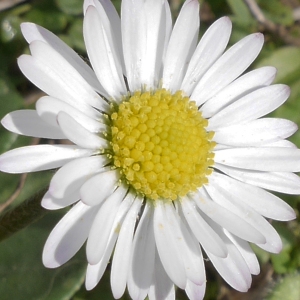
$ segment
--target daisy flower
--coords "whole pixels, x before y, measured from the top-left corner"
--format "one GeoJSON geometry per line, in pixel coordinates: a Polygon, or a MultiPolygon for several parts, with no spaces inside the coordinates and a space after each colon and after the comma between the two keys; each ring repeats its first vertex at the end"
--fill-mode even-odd
{"type": "Polygon", "coordinates": [[[265,67],[243,74],[260,52],[263,44],[263,34],[250,34],[225,51],[231,32],[231,21],[225,16],[211,25],[199,42],[199,4],[197,0],[186,0],[173,27],[169,5],[166,0],[123,0],[120,18],[110,0],[85,0],[84,5],[84,39],[91,67],[56,36],[40,26],[29,23],[21,24],[22,32],[29,45],[31,54],[19,57],[18,64],[24,75],[47,95],[37,101],[35,110],[22,110],[9,113],[2,120],[3,126],[13,132],[27,136],[70,141],[62,143],[28,146],[9,151],[0,156],[0,169],[4,172],[15,173],[32,172],[58,168],[42,201],[43,207],[52,210],[72,206],[50,234],[43,251],[43,262],[46,267],[56,268],[68,261],[86,243],[87,266],[86,287],[89,291],[97,285],[111,259],[111,287],[114,298],[121,298],[127,286],[131,299],[175,299],[175,286],[185,290],[190,300],[204,298],[206,282],[203,254],[209,259],[226,282],[238,291],[246,292],[251,284],[251,274],[259,274],[259,263],[249,244],[253,243],[267,251],[278,254],[282,246],[280,238],[267,219],[286,221],[296,218],[293,209],[267,190],[290,194],[300,194],[300,179],[293,172],[300,171],[300,151],[286,139],[298,129],[292,121],[275,118],[261,118],[284,103],[290,94],[289,87],[279,84],[271,85],[277,71],[272,67],[265,67]]]}

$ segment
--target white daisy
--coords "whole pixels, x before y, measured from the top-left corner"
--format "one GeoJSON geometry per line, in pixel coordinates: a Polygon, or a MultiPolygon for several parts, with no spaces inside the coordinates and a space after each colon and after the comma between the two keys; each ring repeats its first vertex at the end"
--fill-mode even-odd
{"type": "Polygon", "coordinates": [[[297,130],[297,126],[288,120],[273,118],[260,118],[283,104],[289,96],[289,88],[283,84],[271,85],[277,71],[272,67],[263,67],[240,76],[258,56],[263,44],[263,36],[259,33],[249,35],[225,51],[231,32],[231,21],[226,17],[216,20],[197,44],[199,27],[199,0],[186,0],[173,28],[167,0],[122,0],[121,19],[109,0],[85,0],[84,5],[84,38],[92,69],[72,50],[54,35],[45,29],[30,23],[22,23],[22,32],[30,46],[31,55],[22,55],[18,60],[19,67],[26,77],[47,94],[36,102],[36,110],[25,110],[9,113],[2,121],[3,126],[12,132],[35,137],[70,140],[73,144],[36,145],[14,149],[0,156],[0,169],[4,172],[19,173],[58,168],[42,201],[44,208],[57,209],[74,205],[52,231],[44,247],[43,260],[46,267],[55,268],[69,260],[86,243],[87,262],[86,287],[89,291],[98,284],[111,258],[111,288],[115,298],[121,297],[127,286],[131,299],[175,299],[174,284],[185,291],[190,299],[203,299],[206,282],[202,250],[228,284],[239,291],[246,292],[251,284],[251,274],[259,274],[259,263],[248,242],[272,253],[278,253],[282,246],[280,237],[265,218],[286,221],[296,218],[293,209],[280,199],[266,190],[300,195],[300,179],[293,172],[300,171],[300,151],[286,139],[297,130]]]}

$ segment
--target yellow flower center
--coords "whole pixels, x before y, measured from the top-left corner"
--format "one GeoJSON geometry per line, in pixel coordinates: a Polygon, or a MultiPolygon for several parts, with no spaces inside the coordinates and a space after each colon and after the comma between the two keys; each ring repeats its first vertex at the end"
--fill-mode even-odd
{"type": "Polygon", "coordinates": [[[113,162],[115,167],[119,168],[122,178],[139,193],[153,200],[160,198],[175,200],[179,197],[195,190],[207,182],[207,176],[213,171],[210,167],[214,164],[212,150],[215,144],[211,140],[214,133],[205,131],[208,121],[202,117],[198,110],[195,102],[184,96],[180,90],[173,94],[163,88],[152,92],[137,92],[123,101],[111,115],[111,131],[112,135],[111,140],[113,162]]]}

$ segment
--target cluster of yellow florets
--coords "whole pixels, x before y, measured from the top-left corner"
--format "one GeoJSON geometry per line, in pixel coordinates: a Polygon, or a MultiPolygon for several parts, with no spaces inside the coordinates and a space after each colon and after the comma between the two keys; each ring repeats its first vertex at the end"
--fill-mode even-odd
{"type": "Polygon", "coordinates": [[[155,92],[137,92],[119,105],[115,112],[111,113],[112,128],[112,143],[113,159],[115,167],[119,168],[126,181],[138,192],[153,200],[160,198],[175,200],[179,196],[183,196],[207,182],[207,176],[210,172],[210,167],[213,163],[213,155],[211,151],[215,144],[211,140],[214,132],[208,132],[204,129],[207,125],[207,120],[202,117],[195,103],[188,98],[183,96],[181,90],[173,94],[164,89],[160,89],[155,92]]]}

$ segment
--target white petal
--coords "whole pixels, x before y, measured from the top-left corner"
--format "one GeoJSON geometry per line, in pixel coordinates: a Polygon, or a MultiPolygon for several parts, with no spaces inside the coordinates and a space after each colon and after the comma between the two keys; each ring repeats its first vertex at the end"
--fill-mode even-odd
{"type": "Polygon", "coordinates": [[[199,81],[200,79],[214,62],[218,59],[225,49],[227,45],[231,32],[232,25],[230,19],[227,17],[223,17],[218,20],[211,25],[205,33],[201,39],[192,57],[188,67],[187,71],[180,89],[184,90],[187,95],[190,95],[195,86],[199,81]]]}
{"type": "Polygon", "coordinates": [[[118,171],[107,168],[106,170],[96,175],[89,179],[84,183],[80,189],[80,193],[83,204],[84,203],[91,206],[97,205],[104,201],[105,199],[113,193],[118,183],[119,175],[118,171]]]}
{"type": "Polygon", "coordinates": [[[266,171],[277,172],[275,171],[286,172],[295,172],[300,171],[300,150],[292,148],[281,148],[277,147],[263,148],[255,148],[250,147],[246,148],[237,148],[221,150],[215,152],[215,156],[214,158],[215,162],[233,167],[234,167],[252,170],[266,171]]]}
{"type": "Polygon", "coordinates": [[[294,219],[296,216],[294,210],[285,202],[276,196],[258,187],[252,185],[246,184],[237,180],[231,178],[225,175],[220,174],[217,172],[213,172],[210,177],[210,180],[214,180],[220,187],[227,191],[234,191],[234,194],[238,195],[239,200],[242,201],[260,214],[268,218],[274,219],[282,221],[288,221],[294,219]]]}
{"type": "Polygon", "coordinates": [[[201,285],[197,285],[192,282],[189,280],[188,279],[186,288],[185,290],[187,295],[190,300],[201,300],[204,298],[206,286],[206,282],[205,282],[201,285]]]}
{"type": "Polygon", "coordinates": [[[69,114],[62,111],[57,115],[57,121],[59,125],[66,137],[74,143],[84,148],[95,149],[100,150],[107,147],[107,141],[95,133],[91,132],[82,126],[74,119],[69,114]]]}
{"type": "MultiPolygon", "coordinates": [[[[219,204],[215,202],[217,199],[213,198],[214,201],[211,200],[210,195],[207,194],[203,187],[197,191],[199,192],[194,194],[191,196],[201,211],[218,224],[234,234],[246,240],[256,243],[265,243],[266,239],[256,228],[251,225],[236,213],[231,210],[227,209],[223,207],[219,204]]],[[[204,188],[208,189],[210,187],[209,185],[204,188]]],[[[210,188],[208,191],[210,192],[210,188]]]]}
{"type": "Polygon", "coordinates": [[[284,139],[290,136],[297,131],[297,125],[289,120],[274,118],[262,118],[264,119],[259,119],[243,124],[238,124],[216,130],[214,135],[213,140],[218,143],[228,145],[241,147],[250,146],[260,145],[277,141],[281,139],[284,139]]]}
{"type": "Polygon", "coordinates": [[[89,109],[88,112],[81,110],[79,110],[69,103],[60,100],[49,96],[44,96],[39,99],[36,104],[36,109],[38,114],[43,120],[52,125],[58,127],[57,118],[58,113],[62,111],[67,113],[80,124],[89,131],[94,132],[106,131],[108,127],[99,120],[103,117],[97,111],[93,109],[89,109]]]}
{"type": "Polygon", "coordinates": [[[87,157],[77,159],[70,162],[66,164],[58,170],[52,178],[50,183],[49,190],[52,195],[57,198],[63,198],[75,192],[79,195],[79,190],[84,183],[91,177],[95,174],[99,172],[103,171],[103,165],[107,164],[107,160],[106,156],[100,155],[95,156],[87,157]]]}
{"type": "Polygon", "coordinates": [[[144,48],[146,44],[145,26],[143,18],[143,1],[135,0],[125,0],[121,2],[121,21],[122,39],[124,56],[128,85],[131,91],[139,90],[142,88],[141,75],[141,69],[142,61],[144,57],[144,48]]]}
{"type": "Polygon", "coordinates": [[[69,145],[36,145],[30,146],[22,147],[8,151],[0,156],[0,169],[2,172],[13,173],[22,173],[39,171],[57,168],[60,167],[69,161],[76,158],[88,156],[92,155],[95,151],[91,150],[78,148],[77,146],[69,145]]]}
{"type": "Polygon", "coordinates": [[[62,131],[58,128],[50,125],[42,120],[39,116],[35,110],[17,110],[19,111],[14,111],[8,114],[1,120],[1,124],[8,130],[15,133],[23,135],[41,138],[58,139],[64,139],[66,138],[62,131]]]}
{"type": "Polygon", "coordinates": [[[134,201],[135,197],[132,193],[128,193],[124,200],[122,202],[119,207],[111,229],[109,238],[103,255],[100,260],[97,264],[91,264],[91,259],[95,252],[93,248],[91,253],[87,251],[87,258],[90,264],[88,265],[86,279],[86,286],[87,290],[91,290],[97,285],[101,278],[104,272],[108,262],[111,256],[111,254],[115,245],[116,240],[119,234],[120,228],[123,221],[127,212],[134,201]]]}
{"type": "Polygon", "coordinates": [[[216,163],[216,164],[213,166],[226,174],[243,182],[253,185],[267,189],[283,193],[290,194],[300,194],[300,178],[296,174],[285,172],[263,172],[243,169],[239,169],[231,167],[216,163]]]}
{"type": "Polygon", "coordinates": [[[271,147],[284,147],[293,148],[297,148],[297,146],[293,143],[287,140],[279,140],[279,141],[268,143],[264,146],[271,147]]]}
{"type": "Polygon", "coordinates": [[[111,39],[114,45],[114,49],[116,52],[116,56],[120,62],[121,65],[122,63],[123,72],[125,71],[122,45],[121,26],[121,21],[117,11],[115,7],[111,1],[105,0],[94,0],[92,5],[95,6],[102,20],[106,22],[106,32],[111,35],[111,39]]]}
{"type": "Polygon", "coordinates": [[[89,105],[100,110],[108,110],[109,108],[108,104],[102,99],[72,66],[67,61],[48,45],[39,41],[34,41],[30,46],[32,56],[22,55],[18,60],[19,67],[25,76],[39,88],[49,95],[62,100],[69,98],[79,107],[84,107],[89,105]]]}
{"type": "Polygon", "coordinates": [[[262,87],[270,85],[273,81],[275,77],[276,73],[276,68],[267,66],[249,72],[238,78],[214,96],[204,103],[201,109],[203,117],[209,118],[224,108],[238,99],[255,90],[262,87]]]}
{"type": "MultiPolygon", "coordinates": [[[[133,193],[129,192],[125,197],[119,206],[116,211],[116,214],[113,221],[113,226],[112,224],[107,244],[107,245],[103,254],[101,258],[90,246],[87,250],[87,257],[88,261],[91,265],[95,265],[97,264],[99,268],[102,260],[104,263],[103,259],[104,260],[107,254],[106,255],[107,248],[111,246],[111,243],[113,239],[115,242],[119,234],[121,226],[128,211],[132,205],[136,197],[133,193]],[[100,261],[99,263],[99,259],[100,257],[100,261]]],[[[104,205],[103,203],[101,207],[104,205]]]]}
{"type": "Polygon", "coordinates": [[[186,220],[189,225],[191,230],[197,239],[200,244],[206,249],[215,255],[221,257],[226,257],[228,253],[227,249],[223,241],[212,229],[203,219],[197,211],[194,203],[188,198],[184,197],[181,201],[182,210],[186,220]]]}
{"type": "Polygon", "coordinates": [[[132,248],[131,260],[129,269],[128,280],[127,284],[129,293],[132,299],[141,300],[145,299],[147,295],[152,282],[155,258],[155,243],[153,227],[153,212],[154,212],[152,204],[147,201],[141,218],[138,224],[134,237],[132,248]]]}
{"type": "Polygon", "coordinates": [[[86,250],[89,255],[89,263],[97,263],[101,260],[104,255],[109,239],[113,224],[122,200],[124,199],[127,189],[120,187],[112,193],[102,205],[99,210],[95,218],[89,234],[86,250]]]}
{"type": "Polygon", "coordinates": [[[151,288],[150,286],[148,297],[149,295],[149,300],[162,300],[160,299],[169,300],[175,300],[175,291],[174,286],[172,282],[166,273],[163,267],[158,254],[157,249],[155,252],[155,258],[154,271],[151,288]]]}
{"type": "Polygon", "coordinates": [[[163,80],[163,87],[174,92],[180,88],[182,80],[185,74],[188,64],[195,49],[198,37],[199,27],[199,2],[196,0],[187,0],[182,7],[175,24],[172,32],[168,46],[164,63],[163,80]]]}
{"type": "Polygon", "coordinates": [[[123,294],[125,290],[132,252],[132,247],[133,237],[135,226],[139,211],[142,205],[142,199],[136,198],[130,209],[127,214],[122,225],[115,249],[112,263],[111,276],[111,286],[113,295],[116,299],[120,298],[123,294]]]}
{"type": "Polygon", "coordinates": [[[278,84],[261,88],[252,92],[241,98],[237,101],[233,103],[226,107],[218,113],[213,116],[209,121],[207,128],[207,130],[216,130],[224,126],[228,126],[238,124],[242,124],[259,118],[271,112],[277,108],[285,102],[290,94],[290,90],[287,86],[278,84]]]}
{"type": "MultiPolygon", "coordinates": [[[[165,206],[162,201],[158,200],[156,204],[154,216],[154,228],[155,238],[158,252],[163,266],[166,272],[172,281],[179,287],[184,289],[186,285],[186,277],[185,268],[182,255],[181,250],[178,244],[179,243],[178,238],[183,238],[182,236],[178,236],[177,230],[175,231],[168,217],[170,211],[166,211],[165,206]]],[[[172,205],[171,203],[166,205],[172,205]]]]}
{"type": "Polygon", "coordinates": [[[161,74],[159,72],[162,66],[162,61],[165,49],[164,48],[165,41],[166,37],[166,13],[164,5],[164,1],[155,1],[149,0],[145,1],[141,18],[144,27],[146,38],[146,45],[140,45],[140,47],[144,47],[144,51],[143,56],[141,67],[141,83],[146,85],[148,89],[152,89],[157,87],[161,78],[161,74]]]}
{"type": "MultiPolygon", "coordinates": [[[[170,38],[172,31],[172,26],[173,28],[172,21],[172,16],[168,0],[166,0],[162,1],[164,2],[165,14],[164,12],[165,18],[165,34],[164,46],[163,58],[163,62],[164,60],[165,56],[170,38]]],[[[161,75],[162,73],[162,69],[160,73],[161,75]]]]}
{"type": "Polygon", "coordinates": [[[193,234],[190,230],[187,223],[185,222],[181,207],[178,204],[176,212],[172,205],[167,205],[165,210],[169,210],[169,222],[176,225],[172,227],[178,232],[178,235],[180,241],[179,245],[183,258],[187,279],[191,281],[196,284],[200,285],[204,283],[205,279],[205,275],[203,263],[203,259],[199,244],[193,234]],[[178,229],[176,227],[179,225],[178,229]],[[180,239],[181,235],[182,239],[180,239]]]}
{"type": "MultiPolygon", "coordinates": [[[[266,241],[254,242],[259,246],[265,249],[270,252],[277,253],[281,250],[282,246],[281,240],[278,234],[266,219],[252,209],[243,202],[242,202],[237,194],[235,189],[231,190],[226,190],[218,186],[218,182],[211,177],[210,178],[210,184],[205,187],[215,202],[227,209],[238,215],[246,221],[251,227],[256,229],[265,239],[266,241]]],[[[241,235],[240,238],[248,240],[241,235]]],[[[234,234],[236,234],[232,230],[228,230],[234,234]]],[[[234,225],[238,226],[237,224],[234,225]]]]}
{"type": "MultiPolygon", "coordinates": [[[[104,25],[105,20],[100,17],[95,7],[89,6],[86,12],[83,29],[85,42],[91,63],[99,80],[105,89],[109,96],[115,99],[118,99],[126,93],[125,83],[123,77],[121,64],[117,57],[117,53],[115,50],[111,35],[106,30],[107,26],[104,25]]],[[[105,12],[101,17],[105,18],[105,12]]]]}
{"type": "Polygon", "coordinates": [[[32,56],[38,63],[43,64],[44,70],[48,70],[49,74],[49,80],[54,81],[48,84],[48,89],[53,84],[57,85],[57,90],[52,86],[53,95],[49,93],[49,95],[61,99],[65,96],[70,98],[79,103],[87,104],[100,110],[105,110],[109,109],[109,105],[98,95],[90,85],[74,67],[62,56],[46,43],[39,41],[35,41],[30,44],[30,49],[32,56]],[[61,87],[63,90],[63,94],[58,93],[61,87]],[[56,78],[52,77],[56,73],[56,78]]]}
{"type": "Polygon", "coordinates": [[[32,43],[34,41],[41,41],[46,43],[52,47],[56,51],[71,65],[77,70],[77,71],[92,87],[103,95],[104,91],[97,79],[94,73],[87,63],[81,59],[79,55],[72,49],[55,35],[53,33],[42,27],[32,23],[26,22],[21,24],[22,33],[28,43],[32,43]]]}
{"type": "Polygon", "coordinates": [[[75,254],[82,246],[86,239],[95,214],[97,212],[97,208],[92,208],[87,206],[80,202],[79,202],[65,215],[52,231],[48,238],[44,247],[43,254],[43,262],[46,267],[51,268],[55,268],[62,265],[75,255],[75,254]]]}
{"type": "Polygon", "coordinates": [[[254,275],[258,275],[260,272],[260,266],[257,258],[250,246],[249,243],[235,236],[228,232],[229,231],[223,230],[226,235],[236,247],[243,257],[249,269],[250,273],[254,275]]]}
{"type": "Polygon", "coordinates": [[[226,258],[222,258],[215,256],[207,251],[206,252],[207,255],[216,269],[226,282],[230,285],[235,289],[242,292],[246,292],[250,287],[252,279],[249,269],[245,261],[242,256],[238,250],[234,245],[226,236],[223,232],[221,228],[212,221],[207,218],[207,220],[213,228],[220,236],[226,244],[228,249],[228,255],[226,258]]]}
{"type": "Polygon", "coordinates": [[[44,196],[41,202],[42,207],[43,207],[49,210],[55,210],[63,208],[72,204],[79,200],[81,199],[77,193],[70,194],[66,196],[63,197],[65,198],[58,198],[54,197],[48,190],[44,196]]]}
{"type": "Polygon", "coordinates": [[[257,33],[246,37],[234,45],[221,56],[207,72],[202,78],[195,88],[191,96],[191,99],[195,100],[199,106],[215,95],[245,71],[257,56],[261,49],[263,44],[263,34],[257,33]]]}

